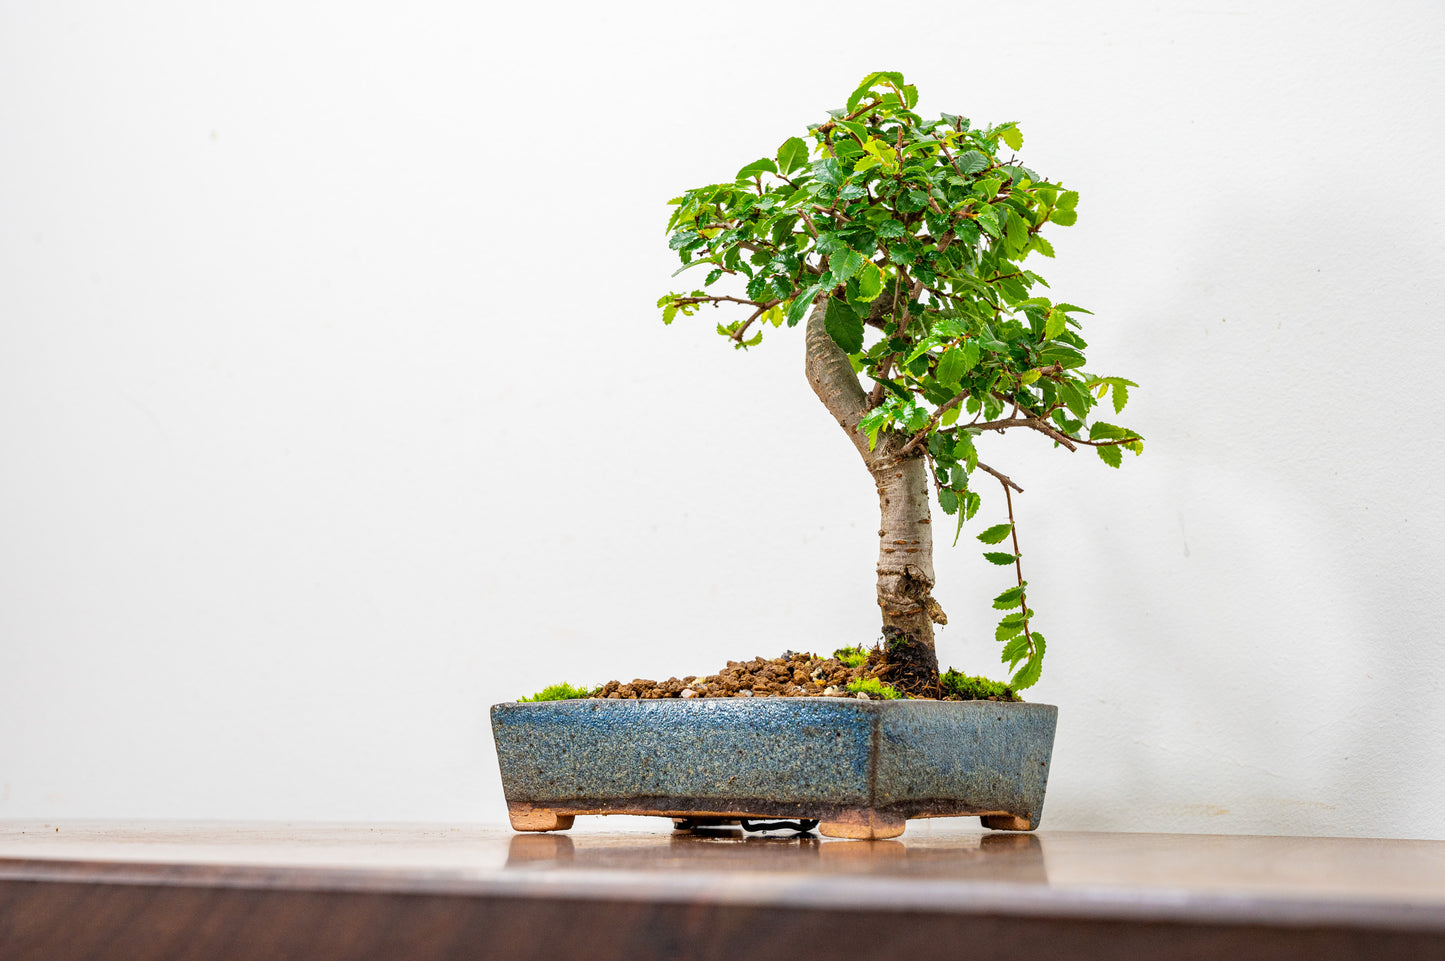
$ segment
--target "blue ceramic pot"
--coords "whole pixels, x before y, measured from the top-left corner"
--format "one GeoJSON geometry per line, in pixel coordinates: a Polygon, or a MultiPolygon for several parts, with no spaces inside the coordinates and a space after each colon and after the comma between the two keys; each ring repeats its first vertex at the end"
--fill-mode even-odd
{"type": "Polygon", "coordinates": [[[974,815],[990,828],[1032,831],[1040,821],[1058,709],[1052,705],[998,702],[769,697],[632,700],[594,699],[493,705],[491,719],[511,823],[516,831],[566,830],[576,814],[629,814],[698,818],[817,818],[823,835],[881,839],[902,834],[907,818],[974,815]]]}

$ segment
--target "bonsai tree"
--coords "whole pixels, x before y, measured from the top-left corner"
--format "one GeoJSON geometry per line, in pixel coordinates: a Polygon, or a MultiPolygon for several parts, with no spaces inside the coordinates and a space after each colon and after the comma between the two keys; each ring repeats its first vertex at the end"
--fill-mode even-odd
{"type": "Polygon", "coordinates": [[[1011,494],[1023,488],[978,458],[982,435],[1022,428],[1069,452],[1090,446],[1109,467],[1120,467],[1123,451],[1142,452],[1142,438],[1129,429],[1091,418],[1107,395],[1116,414],[1125,406],[1133,381],[1086,373],[1080,307],[1041,295],[1048,283],[1030,267],[1055,253],[1042,228],[1074,224],[1079,194],[1023,165],[1014,155],[1024,139],[1016,123],[977,127],[957,114],[926,121],[914,110],[919,94],[898,72],[870,73],[830,118],[785,141],[773,155],[746,164],[727,182],[698,187],[675,198],[667,230],[685,271],[702,270],[702,287],[660,298],[664,324],[708,306],[728,308],[733,316],[716,328],[737,349],[756,347],[767,328],[804,326],[806,378],[873,478],[880,504],[877,592],[886,656],[896,665],[894,686],[922,696],[939,690],[932,626],[948,622],[934,596],[932,495],[945,515],[958,518],[952,541],[981,508],[973,480],[982,472],[1001,484],[1006,518],[977,534],[989,563],[1012,568],[1013,580],[992,605],[1003,613],[995,634],[1014,689],[1026,689],[1039,679],[1046,643],[1033,621],[1021,564],[1011,494]]]}

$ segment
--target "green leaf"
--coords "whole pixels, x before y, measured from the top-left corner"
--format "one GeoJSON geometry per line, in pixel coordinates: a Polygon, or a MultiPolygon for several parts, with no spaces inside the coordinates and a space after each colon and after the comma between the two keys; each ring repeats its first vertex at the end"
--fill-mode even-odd
{"type": "Polygon", "coordinates": [[[1032,240],[1032,244],[1037,251],[1046,257],[1051,258],[1055,258],[1055,251],[1050,241],[1040,235],[1035,235],[1032,240]]]}
{"type": "Polygon", "coordinates": [[[671,276],[674,277],[685,271],[694,267],[711,264],[716,261],[705,259],[700,259],[683,265],[673,272],[671,276]]]}
{"type": "Polygon", "coordinates": [[[1081,420],[1085,418],[1092,403],[1089,393],[1072,380],[1064,380],[1060,387],[1061,396],[1069,411],[1081,420]]]}
{"type": "Polygon", "coordinates": [[[888,412],[883,406],[870,411],[861,418],[857,429],[865,434],[868,440],[869,450],[875,449],[879,431],[888,418],[888,412]]]}
{"type": "Polygon", "coordinates": [[[696,245],[702,242],[702,238],[695,231],[688,229],[679,229],[671,235],[668,246],[672,249],[681,249],[687,247],[696,245]]]}
{"type": "Polygon", "coordinates": [[[879,385],[883,387],[890,392],[906,405],[914,404],[912,396],[907,389],[890,379],[876,377],[870,371],[870,377],[879,385]]]}
{"type": "Polygon", "coordinates": [[[940,316],[931,323],[930,332],[938,337],[953,338],[962,336],[964,329],[959,320],[950,316],[940,316]]]}
{"type": "Polygon", "coordinates": [[[1005,641],[1023,632],[1022,620],[1013,621],[1008,618],[1006,618],[998,624],[995,631],[995,640],[999,642],[1005,641]]]}
{"type": "Polygon", "coordinates": [[[844,283],[861,267],[864,258],[862,254],[854,250],[846,248],[840,252],[829,257],[829,266],[835,283],[844,283]]]}
{"type": "Polygon", "coordinates": [[[791,137],[778,150],[776,157],[779,170],[785,174],[790,173],[803,165],[807,160],[809,151],[806,142],[798,137],[791,137]]]}
{"type": "Polygon", "coordinates": [[[966,371],[964,352],[956,347],[949,347],[942,355],[936,366],[935,375],[939,383],[952,389],[957,386],[961,378],[966,371]]]}
{"type": "Polygon", "coordinates": [[[795,326],[801,321],[813,304],[821,288],[819,284],[814,284],[798,294],[789,306],[785,321],[789,327],[795,326]]]}
{"type": "Polygon", "coordinates": [[[842,182],[843,177],[840,165],[837,159],[832,157],[825,157],[813,162],[811,169],[813,176],[822,183],[835,187],[839,186],[842,182]]]}
{"type": "Polygon", "coordinates": [[[966,433],[956,435],[954,455],[962,462],[965,471],[970,473],[976,468],[978,461],[978,455],[971,436],[966,433]]]}
{"type": "Polygon", "coordinates": [[[852,113],[860,104],[880,75],[876,72],[868,75],[847,99],[845,103],[844,114],[852,113]]]}
{"type": "Polygon", "coordinates": [[[1025,586],[1015,586],[1004,591],[995,598],[992,605],[995,609],[1005,610],[1021,606],[1025,586]]]}
{"type": "Polygon", "coordinates": [[[1021,217],[1015,212],[1010,209],[1005,228],[1006,236],[1014,249],[1022,251],[1028,243],[1028,228],[1021,217]]]}
{"type": "Polygon", "coordinates": [[[957,164],[964,174],[972,174],[984,170],[988,165],[988,160],[984,154],[975,150],[969,150],[955,157],[957,164]]]}
{"type": "Polygon", "coordinates": [[[1092,441],[1101,440],[1120,440],[1133,436],[1132,432],[1124,428],[1100,421],[1091,425],[1088,439],[1092,441]]]}
{"type": "Polygon", "coordinates": [[[929,418],[929,412],[923,407],[914,404],[910,409],[907,416],[906,425],[906,430],[912,434],[923,429],[929,418]]]}
{"type": "Polygon", "coordinates": [[[963,372],[965,374],[972,370],[979,361],[981,353],[981,346],[976,340],[968,340],[960,348],[964,365],[963,372]]]}
{"type": "Polygon", "coordinates": [[[1083,355],[1073,348],[1061,342],[1052,342],[1038,350],[1038,358],[1046,364],[1058,362],[1063,368],[1070,369],[1081,367],[1085,362],[1083,355]]]}
{"type": "Polygon", "coordinates": [[[883,287],[883,276],[879,267],[871,262],[865,262],[857,275],[858,281],[858,300],[865,303],[873,301],[881,294],[883,287]]]}
{"type": "Polygon", "coordinates": [[[1066,315],[1062,311],[1055,309],[1048,312],[1046,317],[1044,335],[1045,340],[1051,340],[1063,333],[1066,327],[1066,315]]]}
{"type": "Polygon", "coordinates": [[[989,562],[996,565],[1003,566],[1014,564],[1017,556],[1011,553],[997,552],[986,552],[983,555],[989,562]]]}
{"type": "Polygon", "coordinates": [[[1104,446],[1095,448],[1101,460],[1110,466],[1117,469],[1121,467],[1122,459],[1122,454],[1118,446],[1104,446]]]}
{"type": "Polygon", "coordinates": [[[777,167],[773,160],[766,158],[762,158],[747,165],[738,171],[735,180],[742,180],[749,179],[764,172],[777,173],[777,167]]]}
{"type": "Polygon", "coordinates": [[[845,302],[837,298],[829,298],[827,306],[825,320],[825,328],[835,342],[845,353],[852,354],[858,353],[862,348],[864,327],[862,318],[845,302]]]}
{"type": "Polygon", "coordinates": [[[1056,207],[1061,210],[1075,210],[1079,198],[1078,191],[1066,191],[1059,196],[1056,207]]]}
{"type": "Polygon", "coordinates": [[[1013,677],[1009,685],[1017,691],[1028,689],[1038,682],[1041,675],[1042,663],[1044,649],[1042,636],[1035,634],[1034,639],[1036,651],[1034,655],[1029,658],[1013,677]]]}
{"type": "Polygon", "coordinates": [[[928,352],[938,345],[939,341],[936,337],[930,336],[920,341],[904,360],[902,365],[907,366],[924,354],[928,352]]]}
{"type": "Polygon", "coordinates": [[[1077,216],[1075,210],[1064,210],[1060,209],[1053,212],[1050,217],[1051,221],[1062,226],[1071,226],[1076,222],[1077,216]]]}
{"type": "MultiPolygon", "coordinates": [[[[990,527],[976,536],[979,541],[986,544],[998,544],[1008,537],[1012,530],[1012,523],[1002,523],[990,527]]],[[[1011,562],[1013,556],[1009,555],[1011,562]]]]}
{"type": "Polygon", "coordinates": [[[1125,382],[1121,379],[1115,381],[1112,386],[1111,398],[1115,412],[1120,413],[1128,401],[1128,388],[1125,382]]]}
{"type": "Polygon", "coordinates": [[[984,207],[976,214],[976,220],[979,225],[986,233],[995,238],[1000,237],[1000,229],[996,213],[992,207],[984,207]]]}
{"type": "Polygon", "coordinates": [[[880,222],[873,227],[876,234],[880,237],[891,239],[895,239],[902,236],[906,230],[905,224],[895,219],[890,218],[880,222]]]}
{"type": "Polygon", "coordinates": [[[1023,137],[1021,132],[1016,125],[1011,124],[1000,132],[1000,136],[1004,143],[1011,149],[1016,151],[1022,148],[1023,142],[1023,137]]]}
{"type": "Polygon", "coordinates": [[[939,488],[938,495],[940,506],[944,513],[950,515],[955,514],[959,508],[959,499],[957,494],[948,487],[939,488]]]}
{"type": "MultiPolygon", "coordinates": [[[[876,156],[870,154],[858,160],[853,166],[853,175],[861,174],[880,163],[880,159],[876,156]]],[[[859,188],[860,192],[863,189],[859,188]]]]}
{"type": "Polygon", "coordinates": [[[1001,662],[1009,664],[1011,669],[1013,664],[1027,655],[1028,649],[1028,638],[1020,634],[1003,647],[1001,654],[1001,662]]]}
{"type": "Polygon", "coordinates": [[[1034,612],[1030,610],[1021,610],[1005,615],[1001,620],[1000,624],[1017,625],[1021,627],[1034,612]]]}

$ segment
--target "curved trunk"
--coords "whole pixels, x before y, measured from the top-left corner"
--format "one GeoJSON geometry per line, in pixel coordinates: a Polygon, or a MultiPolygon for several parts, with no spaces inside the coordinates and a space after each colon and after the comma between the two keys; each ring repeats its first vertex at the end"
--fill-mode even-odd
{"type": "Polygon", "coordinates": [[[935,693],[938,673],[932,626],[947,623],[943,611],[931,594],[935,581],[933,563],[927,461],[921,450],[902,457],[897,454],[907,438],[893,432],[880,434],[876,448],[869,451],[866,437],[857,430],[859,421],[868,410],[868,400],[846,356],[824,328],[824,307],[814,306],[806,328],[806,374],[815,393],[848,436],[875,481],[880,503],[879,551],[877,567],[877,594],[889,662],[898,666],[889,681],[897,688],[913,693],[935,693]]]}

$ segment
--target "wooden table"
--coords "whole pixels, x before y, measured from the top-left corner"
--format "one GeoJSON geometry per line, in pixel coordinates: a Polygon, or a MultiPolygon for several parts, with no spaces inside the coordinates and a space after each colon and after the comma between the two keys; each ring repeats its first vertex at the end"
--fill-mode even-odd
{"type": "Polygon", "coordinates": [[[1445,958],[1445,842],[1143,834],[984,834],[967,821],[913,822],[902,840],[862,842],[807,837],[673,834],[665,821],[585,818],[569,834],[517,835],[498,827],[387,826],[129,822],[0,822],[0,957],[3,961],[299,959],[631,959],[990,958],[1227,959],[1445,958]]]}

